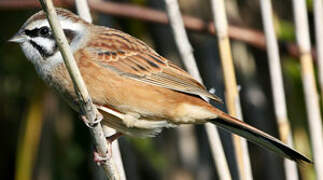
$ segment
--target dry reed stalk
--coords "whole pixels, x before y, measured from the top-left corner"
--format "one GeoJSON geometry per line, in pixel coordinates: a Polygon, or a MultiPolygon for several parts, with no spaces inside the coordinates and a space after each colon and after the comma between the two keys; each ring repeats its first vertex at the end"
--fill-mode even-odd
{"type": "Polygon", "coordinates": [[[314,69],[311,53],[311,48],[309,31],[306,4],[305,0],[293,0],[294,17],[295,21],[297,43],[299,47],[301,55],[300,58],[301,62],[301,66],[302,78],[304,89],[306,106],[309,126],[309,130],[311,137],[314,161],[315,170],[316,170],[317,179],[323,179],[323,148],[322,121],[319,102],[318,94],[316,84],[315,82],[314,69]]]}
{"type": "MultiPolygon", "coordinates": [[[[180,12],[179,7],[177,0],[165,0],[166,4],[167,13],[169,18],[170,24],[172,28],[177,46],[179,50],[182,59],[186,68],[191,75],[196,79],[201,82],[203,81],[198,70],[195,59],[193,54],[193,50],[188,39],[182,17],[180,12]]],[[[223,149],[218,132],[214,125],[207,123],[205,126],[207,132],[210,145],[214,161],[216,165],[218,175],[220,179],[225,180],[231,180],[231,175],[227,163],[223,149]]]]}
{"type": "Polygon", "coordinates": [[[319,81],[321,94],[321,98],[323,101],[323,20],[322,22],[323,16],[323,4],[322,0],[313,0],[314,15],[315,27],[316,42],[317,56],[318,65],[319,81]]]}
{"type": "MultiPolygon", "coordinates": [[[[292,147],[293,145],[292,138],[292,134],[290,129],[290,125],[288,120],[284,89],[281,68],[278,44],[274,28],[272,10],[271,0],[260,0],[261,9],[264,29],[266,38],[267,50],[271,80],[272,92],[273,93],[275,114],[277,122],[279,128],[279,132],[281,140],[286,143],[292,147]]],[[[285,172],[287,180],[297,180],[298,176],[296,163],[288,159],[284,159],[285,172]]]]}
{"type": "MultiPolygon", "coordinates": [[[[226,93],[226,98],[227,106],[229,114],[240,119],[242,119],[241,109],[240,105],[240,101],[235,75],[234,67],[232,57],[230,44],[228,34],[228,26],[225,9],[224,0],[211,0],[212,4],[212,8],[214,19],[214,23],[217,34],[218,39],[219,49],[222,66],[224,77],[226,93]]],[[[253,179],[252,174],[247,144],[246,140],[236,135],[233,135],[233,140],[238,167],[239,174],[240,178],[244,180],[248,179],[249,180],[253,179]]]]}

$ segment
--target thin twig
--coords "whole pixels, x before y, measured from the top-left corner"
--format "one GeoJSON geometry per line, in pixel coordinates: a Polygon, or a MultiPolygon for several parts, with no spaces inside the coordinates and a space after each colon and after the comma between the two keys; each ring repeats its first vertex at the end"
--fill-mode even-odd
{"type": "MultiPolygon", "coordinates": [[[[126,178],[120,151],[119,146],[119,145],[117,138],[112,144],[112,153],[113,151],[112,157],[114,160],[118,169],[119,174],[120,176],[120,180],[125,180],[126,178]]],[[[92,23],[92,17],[90,13],[90,10],[88,5],[87,0],[75,0],[76,5],[79,16],[89,23],[92,23]]],[[[116,130],[106,126],[103,126],[103,130],[106,137],[108,137],[116,133],[116,130]]]]}
{"type": "MultiPolygon", "coordinates": [[[[293,145],[292,138],[292,134],[290,129],[290,125],[288,120],[284,89],[280,61],[279,53],[278,44],[274,28],[272,16],[272,9],[271,0],[260,0],[261,9],[264,29],[266,38],[267,50],[271,80],[272,91],[274,100],[274,106],[276,119],[279,127],[279,132],[281,140],[286,143],[292,147],[293,145]]],[[[284,159],[285,172],[287,180],[297,180],[298,176],[296,163],[288,159],[284,159]]]]}
{"type": "MultiPolygon", "coordinates": [[[[111,15],[130,18],[138,19],[143,21],[164,24],[169,24],[166,13],[162,11],[143,7],[131,4],[111,2],[107,1],[89,0],[90,6],[93,11],[99,12],[111,15]]],[[[266,49],[265,38],[263,33],[257,30],[243,27],[239,26],[229,25],[228,29],[228,33],[229,37],[235,40],[241,41],[246,43],[257,48],[264,50],[266,49]]],[[[201,19],[186,15],[182,15],[184,23],[186,29],[198,32],[203,32],[215,35],[215,32],[213,22],[206,22],[201,19]]],[[[39,7],[39,3],[33,0],[0,0],[0,10],[6,10],[27,9],[32,8],[39,7]]],[[[280,47],[288,52],[292,57],[298,57],[300,53],[296,44],[291,43],[281,42],[280,47]]],[[[61,6],[72,6],[74,1],[58,0],[54,0],[61,6]]],[[[316,54],[314,48],[312,51],[312,56],[316,59],[316,54]]]]}
{"type": "MultiPolygon", "coordinates": [[[[39,0],[42,6],[44,11],[45,11],[54,35],[58,46],[63,57],[66,66],[73,82],[76,93],[80,99],[79,102],[83,113],[89,122],[95,124],[94,122],[98,119],[100,115],[96,108],[93,104],[81,75],[68,44],[67,41],[57,17],[56,10],[51,0],[39,0]]],[[[103,157],[106,157],[109,147],[109,145],[106,140],[104,134],[101,124],[97,123],[93,128],[90,128],[91,134],[93,135],[98,153],[103,157]]],[[[113,158],[110,158],[103,163],[102,162],[102,167],[103,167],[107,176],[111,179],[120,179],[119,174],[116,168],[113,158]]]]}
{"type": "MultiPolygon", "coordinates": [[[[196,79],[201,82],[203,81],[198,70],[195,59],[193,55],[193,50],[188,39],[184,26],[184,23],[178,5],[177,0],[165,0],[166,4],[167,13],[169,18],[170,24],[172,28],[176,42],[178,48],[185,66],[189,73],[196,79]]],[[[207,123],[205,125],[208,136],[208,138],[211,148],[213,154],[213,158],[215,162],[220,179],[227,180],[231,179],[231,177],[225,156],[221,142],[218,133],[217,129],[211,124],[207,123]]]]}
{"type": "Polygon", "coordinates": [[[309,125],[313,150],[314,162],[315,170],[316,168],[317,179],[323,179],[323,160],[323,155],[322,122],[317,89],[315,81],[314,70],[312,58],[310,52],[311,47],[308,23],[306,4],[305,0],[293,0],[293,5],[296,30],[297,43],[300,49],[301,55],[301,64],[302,78],[304,89],[308,120],[309,125]]]}
{"type": "MultiPolygon", "coordinates": [[[[219,47],[220,56],[225,83],[227,106],[229,114],[233,116],[237,117],[242,120],[242,114],[240,105],[240,101],[235,75],[233,62],[231,53],[231,49],[228,34],[228,26],[225,9],[224,0],[211,0],[212,5],[212,9],[215,23],[214,23],[217,34],[219,47]]],[[[252,178],[252,174],[247,144],[246,140],[236,135],[233,135],[233,140],[235,148],[235,152],[238,165],[239,175],[241,179],[246,180],[246,179],[251,180],[252,178]]]]}
{"type": "Polygon", "coordinates": [[[319,81],[321,93],[321,97],[323,101],[323,20],[322,22],[323,16],[323,4],[322,0],[313,0],[314,15],[315,25],[316,44],[317,48],[317,59],[318,65],[319,81]]]}

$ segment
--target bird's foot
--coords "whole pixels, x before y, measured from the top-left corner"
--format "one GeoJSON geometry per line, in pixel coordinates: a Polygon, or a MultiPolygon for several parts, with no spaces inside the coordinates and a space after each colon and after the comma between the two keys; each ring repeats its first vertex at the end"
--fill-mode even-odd
{"type": "Polygon", "coordinates": [[[81,118],[87,127],[92,128],[94,127],[103,120],[103,117],[101,113],[97,113],[94,122],[90,122],[85,115],[81,115],[81,118]]]}
{"type": "Polygon", "coordinates": [[[101,156],[98,152],[95,152],[93,153],[94,157],[93,159],[95,163],[99,166],[100,166],[106,162],[107,160],[111,159],[112,155],[112,152],[108,152],[112,150],[110,148],[109,147],[107,154],[106,152],[105,156],[101,156]]]}
{"type": "Polygon", "coordinates": [[[96,162],[99,167],[100,165],[106,163],[104,162],[110,159],[111,159],[112,155],[112,142],[119,138],[119,137],[123,135],[122,133],[118,132],[116,132],[116,133],[110,136],[106,137],[106,138],[108,145],[108,150],[106,154],[104,155],[106,156],[101,156],[98,152],[94,152],[94,162],[96,162]]]}

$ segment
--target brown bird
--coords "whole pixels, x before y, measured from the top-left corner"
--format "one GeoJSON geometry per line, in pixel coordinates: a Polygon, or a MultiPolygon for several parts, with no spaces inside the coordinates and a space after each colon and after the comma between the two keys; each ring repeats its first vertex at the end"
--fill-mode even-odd
{"type": "MultiPolygon", "coordinates": [[[[123,32],[110,28],[94,25],[86,22],[76,15],[64,9],[57,9],[58,17],[68,41],[88,90],[95,104],[104,117],[102,124],[115,129],[122,134],[137,137],[151,137],[157,135],[165,127],[172,127],[182,124],[197,124],[210,122],[224,129],[237,134],[284,157],[300,162],[312,162],[308,158],[289,147],[277,139],[229,115],[214,107],[200,97],[207,97],[217,101],[222,101],[218,97],[208,92],[204,86],[198,82],[186,72],[165,58],[161,56],[143,42],[123,32]]],[[[33,64],[37,72],[44,81],[59,92],[72,108],[79,112],[78,99],[74,90],[73,85],[55,41],[54,37],[44,12],[40,11],[29,18],[14,37],[9,41],[19,43],[26,56],[33,64]]]]}

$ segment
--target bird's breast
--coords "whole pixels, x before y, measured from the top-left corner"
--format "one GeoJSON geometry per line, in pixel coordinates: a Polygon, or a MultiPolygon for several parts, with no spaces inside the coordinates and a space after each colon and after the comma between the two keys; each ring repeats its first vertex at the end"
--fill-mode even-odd
{"type": "MultiPolygon", "coordinates": [[[[143,117],[153,120],[164,120],[166,119],[174,123],[191,123],[196,121],[214,118],[214,114],[208,110],[213,107],[202,99],[193,96],[161,87],[142,82],[125,77],[122,76],[117,73],[87,61],[81,61],[78,65],[83,78],[94,103],[96,104],[110,107],[124,113],[136,113],[143,117]]],[[[49,85],[55,88],[74,109],[77,104],[77,97],[74,90],[73,85],[65,66],[56,67],[54,74],[49,81],[49,85]]]]}

